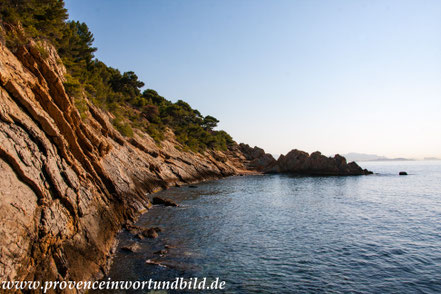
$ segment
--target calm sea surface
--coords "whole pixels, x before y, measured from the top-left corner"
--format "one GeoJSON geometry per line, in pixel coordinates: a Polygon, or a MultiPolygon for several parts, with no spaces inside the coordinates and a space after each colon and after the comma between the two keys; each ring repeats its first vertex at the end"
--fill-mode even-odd
{"type": "Polygon", "coordinates": [[[226,282],[226,293],[441,293],[441,161],[410,161],[406,162],[391,162],[359,163],[363,167],[373,171],[375,175],[351,177],[295,177],[283,175],[272,175],[235,177],[199,184],[197,188],[182,187],[170,189],[157,194],[180,203],[178,208],[156,206],[140,218],[139,225],[163,227],[157,239],[139,240],[124,231],[120,236],[120,247],[137,240],[143,249],[135,253],[118,250],[109,277],[113,280],[173,280],[177,277],[218,277],[226,282]],[[153,253],[166,245],[172,246],[163,257],[153,253]],[[145,263],[148,259],[160,262],[162,266],[145,263]],[[398,171],[408,171],[409,176],[398,176],[398,171]]]}

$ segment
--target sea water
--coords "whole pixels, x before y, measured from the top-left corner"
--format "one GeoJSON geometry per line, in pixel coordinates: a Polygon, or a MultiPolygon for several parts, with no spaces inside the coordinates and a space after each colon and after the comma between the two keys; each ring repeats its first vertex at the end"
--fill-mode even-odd
{"type": "Polygon", "coordinates": [[[156,194],[179,203],[179,207],[155,206],[140,218],[138,225],[163,228],[158,238],[140,240],[126,231],[120,234],[120,247],[135,241],[141,245],[141,250],[134,253],[118,249],[109,276],[105,279],[139,281],[151,279],[162,281],[172,281],[179,277],[206,277],[211,281],[217,277],[226,282],[226,293],[441,293],[441,161],[407,161],[403,162],[360,162],[361,166],[376,173],[368,176],[336,177],[299,177],[284,175],[239,176],[198,184],[197,188],[177,187],[156,194]],[[166,254],[153,254],[166,247],[166,254]],[[408,176],[398,176],[399,171],[406,171],[408,176]]]}

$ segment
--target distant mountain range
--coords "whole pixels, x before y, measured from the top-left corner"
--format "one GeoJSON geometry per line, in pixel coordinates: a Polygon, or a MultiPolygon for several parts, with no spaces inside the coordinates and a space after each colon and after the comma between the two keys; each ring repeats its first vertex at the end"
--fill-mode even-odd
{"type": "MultiPolygon", "coordinates": [[[[389,158],[387,157],[374,154],[368,154],[351,152],[351,153],[344,154],[341,156],[344,156],[347,160],[347,162],[356,161],[356,162],[363,161],[412,161],[417,159],[407,158],[389,158]]],[[[422,160],[441,160],[441,158],[433,157],[426,157],[422,160]]]]}
{"type": "Polygon", "coordinates": [[[411,161],[416,159],[402,158],[389,158],[387,157],[374,154],[369,154],[357,153],[353,152],[351,153],[343,154],[342,156],[346,158],[348,162],[355,161],[405,161],[411,161]]]}
{"type": "Polygon", "coordinates": [[[441,160],[441,158],[433,157],[425,157],[424,160],[441,160]]]}

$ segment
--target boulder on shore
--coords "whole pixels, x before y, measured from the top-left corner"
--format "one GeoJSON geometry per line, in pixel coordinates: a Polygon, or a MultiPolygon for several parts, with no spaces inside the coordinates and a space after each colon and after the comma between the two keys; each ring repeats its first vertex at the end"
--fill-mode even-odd
{"type": "Polygon", "coordinates": [[[134,225],[130,224],[127,224],[125,227],[131,234],[137,236],[139,239],[143,239],[144,237],[151,238],[156,238],[158,237],[158,233],[162,231],[163,230],[159,227],[155,227],[147,228],[134,225]]]}
{"type": "Polygon", "coordinates": [[[163,198],[156,196],[152,198],[152,204],[157,205],[171,206],[176,207],[179,205],[177,204],[171,200],[163,198]]]}
{"type": "Polygon", "coordinates": [[[306,152],[295,149],[285,155],[281,155],[277,161],[273,164],[268,166],[264,169],[264,173],[287,173],[299,175],[326,176],[337,176],[360,175],[372,174],[372,172],[361,168],[357,163],[353,162],[347,163],[345,158],[337,154],[333,157],[327,157],[323,155],[318,151],[311,153],[310,155],[306,152]]]}

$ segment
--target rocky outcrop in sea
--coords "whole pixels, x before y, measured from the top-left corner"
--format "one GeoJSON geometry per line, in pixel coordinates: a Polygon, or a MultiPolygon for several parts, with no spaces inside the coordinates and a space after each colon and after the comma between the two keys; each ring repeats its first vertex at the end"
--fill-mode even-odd
{"type": "Polygon", "coordinates": [[[347,163],[345,158],[337,154],[333,157],[326,157],[317,151],[310,154],[310,155],[306,152],[295,149],[286,154],[279,157],[277,161],[267,166],[262,170],[266,173],[286,173],[298,175],[323,176],[340,176],[363,175],[373,174],[371,172],[362,168],[354,162],[347,163]]]}

